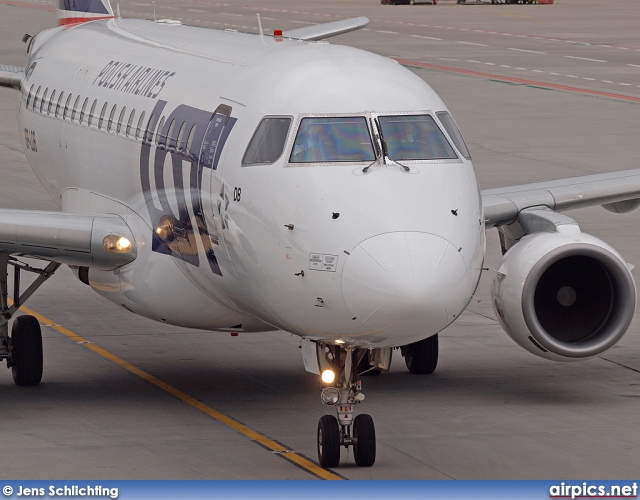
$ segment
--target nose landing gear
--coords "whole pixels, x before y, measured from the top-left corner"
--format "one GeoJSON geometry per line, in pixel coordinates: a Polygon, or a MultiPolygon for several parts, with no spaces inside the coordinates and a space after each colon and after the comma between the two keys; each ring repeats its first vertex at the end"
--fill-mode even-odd
{"type": "Polygon", "coordinates": [[[369,467],[375,463],[376,455],[376,440],[374,423],[370,415],[364,414],[357,415],[354,419],[354,405],[362,402],[365,398],[361,391],[361,383],[358,379],[358,366],[361,358],[367,354],[367,350],[345,349],[336,345],[319,345],[319,356],[320,365],[325,368],[323,374],[330,370],[336,376],[332,382],[324,381],[330,385],[322,390],[322,402],[327,405],[336,406],[337,418],[327,415],[323,416],[318,423],[317,437],[318,459],[321,466],[327,468],[339,466],[340,456],[340,446],[348,447],[353,446],[355,462],[358,466],[369,467]]]}

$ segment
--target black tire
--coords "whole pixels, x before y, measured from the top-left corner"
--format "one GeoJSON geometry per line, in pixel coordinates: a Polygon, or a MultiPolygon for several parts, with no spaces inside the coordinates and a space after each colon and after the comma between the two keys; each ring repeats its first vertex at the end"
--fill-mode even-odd
{"type": "Polygon", "coordinates": [[[402,351],[405,358],[405,362],[408,369],[411,374],[430,374],[434,372],[437,366],[438,358],[438,334],[433,336],[403,347],[402,351]]]}
{"type": "Polygon", "coordinates": [[[353,423],[354,453],[355,462],[358,466],[369,467],[375,463],[376,455],[376,445],[375,428],[372,417],[367,414],[356,415],[353,423]]]}
{"type": "Polygon", "coordinates": [[[321,467],[327,468],[338,467],[340,459],[340,429],[336,418],[329,415],[325,415],[319,420],[317,434],[318,460],[321,467]]]}
{"type": "Polygon", "coordinates": [[[15,384],[19,386],[34,386],[39,384],[41,380],[43,371],[43,357],[42,338],[40,326],[36,318],[28,315],[17,317],[14,321],[12,328],[11,336],[13,348],[12,357],[12,373],[15,384]]]}

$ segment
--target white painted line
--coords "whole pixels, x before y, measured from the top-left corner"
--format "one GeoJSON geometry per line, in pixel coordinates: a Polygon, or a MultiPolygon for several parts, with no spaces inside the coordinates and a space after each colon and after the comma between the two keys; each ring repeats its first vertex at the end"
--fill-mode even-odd
{"type": "Polygon", "coordinates": [[[495,64],[493,63],[485,62],[484,64],[486,65],[495,66],[495,64]]]}
{"type": "Polygon", "coordinates": [[[544,73],[544,71],[535,69],[531,71],[534,71],[532,72],[540,73],[544,73]]]}
{"type": "Polygon", "coordinates": [[[613,81],[603,80],[600,81],[603,83],[614,83],[613,81]]]}
{"type": "Polygon", "coordinates": [[[413,37],[423,39],[427,39],[431,40],[442,41],[442,39],[440,38],[432,37],[417,35],[410,35],[413,37]]]}
{"type": "Polygon", "coordinates": [[[527,70],[526,68],[518,67],[515,69],[523,71],[527,71],[527,70]]]}
{"type": "Polygon", "coordinates": [[[501,65],[501,67],[507,68],[511,68],[511,66],[507,65],[501,65]]]}
{"type": "Polygon", "coordinates": [[[458,41],[458,43],[463,44],[477,46],[481,46],[486,47],[489,45],[484,44],[461,41],[458,41]]]}
{"type": "Polygon", "coordinates": [[[594,59],[581,57],[565,55],[564,57],[567,58],[595,62],[606,63],[609,61],[604,60],[594,59]]]}
{"type": "Polygon", "coordinates": [[[627,64],[627,66],[633,67],[640,68],[640,65],[631,64],[627,64]]]}
{"type": "Polygon", "coordinates": [[[550,75],[559,76],[559,73],[552,72],[549,73],[550,75]]]}
{"type": "Polygon", "coordinates": [[[632,84],[626,83],[620,83],[620,85],[627,86],[632,86],[632,84]]]}
{"type": "Polygon", "coordinates": [[[566,77],[573,78],[578,78],[578,76],[572,75],[565,75],[566,77]]]}
{"type": "Polygon", "coordinates": [[[380,31],[376,31],[377,33],[392,34],[399,34],[398,32],[388,31],[382,31],[378,30],[380,31]]]}
{"type": "Polygon", "coordinates": [[[543,55],[547,53],[544,52],[529,50],[514,48],[509,48],[506,50],[510,50],[528,53],[543,54],[543,55]]]}
{"type": "Polygon", "coordinates": [[[482,62],[474,60],[468,60],[467,62],[478,64],[482,64],[482,62]]]}
{"type": "Polygon", "coordinates": [[[597,80],[596,79],[587,77],[583,77],[584,80],[593,81],[597,80]]]}

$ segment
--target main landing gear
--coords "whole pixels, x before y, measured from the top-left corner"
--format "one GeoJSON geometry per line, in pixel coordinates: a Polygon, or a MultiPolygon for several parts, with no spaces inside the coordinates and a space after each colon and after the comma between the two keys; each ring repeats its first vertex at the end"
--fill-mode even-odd
{"type": "Polygon", "coordinates": [[[0,360],[7,360],[7,368],[11,368],[15,384],[21,386],[34,386],[40,383],[43,370],[43,355],[41,330],[38,321],[35,317],[28,315],[19,316],[14,320],[10,337],[9,333],[9,321],[21,305],[56,271],[60,264],[51,262],[43,269],[38,269],[19,261],[5,253],[0,253],[0,306],[2,310],[0,318],[0,360]],[[20,279],[22,270],[37,274],[36,280],[20,295],[20,279]],[[14,266],[13,300],[10,302],[8,295],[8,265],[14,266]]]}
{"type": "Polygon", "coordinates": [[[376,445],[375,428],[372,417],[366,414],[361,414],[354,417],[354,405],[362,402],[365,398],[361,391],[361,382],[357,379],[363,366],[367,365],[372,370],[372,365],[378,369],[387,369],[390,361],[391,350],[378,349],[373,351],[356,349],[327,344],[318,346],[318,357],[323,383],[328,386],[322,390],[322,403],[336,407],[337,418],[330,415],[323,416],[318,423],[317,438],[318,459],[321,466],[327,468],[338,467],[340,460],[340,447],[353,447],[354,458],[357,465],[365,467],[373,466],[376,459],[376,445]],[[369,362],[362,363],[366,356],[369,362]]]}
{"type": "Polygon", "coordinates": [[[435,370],[437,366],[439,350],[438,347],[438,336],[437,334],[420,341],[401,347],[401,354],[404,356],[406,365],[411,374],[432,374],[435,370]]]}

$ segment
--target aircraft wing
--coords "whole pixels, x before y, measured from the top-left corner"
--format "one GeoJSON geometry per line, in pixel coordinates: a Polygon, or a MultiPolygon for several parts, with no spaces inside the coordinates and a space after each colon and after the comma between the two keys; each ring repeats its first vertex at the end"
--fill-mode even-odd
{"type": "Polygon", "coordinates": [[[283,37],[311,41],[319,40],[342,34],[360,29],[368,25],[369,19],[364,17],[353,18],[295,29],[283,32],[283,37]]]}
{"type": "Polygon", "coordinates": [[[16,89],[20,89],[20,83],[24,74],[24,69],[20,67],[11,66],[5,65],[0,65],[0,86],[11,87],[16,89]]]}
{"type": "Polygon", "coordinates": [[[64,264],[114,270],[136,259],[136,246],[132,232],[124,220],[119,216],[110,214],[98,215],[42,211],[7,210],[3,208],[0,212],[0,253],[5,253],[39,258],[64,264]]]}
{"type": "Polygon", "coordinates": [[[640,169],[629,170],[583,176],[484,190],[482,192],[485,221],[487,228],[494,227],[514,221],[519,212],[527,208],[545,206],[553,210],[558,211],[597,205],[605,205],[640,199],[640,169]]]}

